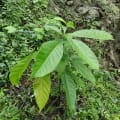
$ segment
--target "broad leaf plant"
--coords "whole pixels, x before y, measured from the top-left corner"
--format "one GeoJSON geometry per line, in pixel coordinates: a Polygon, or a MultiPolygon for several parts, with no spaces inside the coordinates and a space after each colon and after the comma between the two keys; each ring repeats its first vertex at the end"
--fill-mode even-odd
{"type": "MultiPolygon", "coordinates": [[[[99,30],[93,29],[84,29],[80,30],[70,33],[67,32],[69,27],[70,28],[74,29],[74,25],[72,21],[67,22],[63,20],[63,19],[59,17],[55,17],[55,18],[48,21],[46,23],[43,28],[36,28],[37,32],[37,34],[41,34],[40,31],[45,34],[52,36],[52,40],[45,42],[40,46],[39,50],[34,52],[18,62],[17,64],[12,67],[10,73],[9,77],[11,82],[14,86],[18,85],[23,74],[28,67],[30,63],[32,63],[31,74],[30,78],[33,80],[33,87],[35,99],[40,111],[42,111],[46,104],[49,98],[51,87],[51,77],[52,73],[56,71],[58,78],[61,82],[64,91],[66,96],[66,101],[68,109],[71,113],[75,112],[76,108],[76,84],[79,84],[81,87],[83,83],[83,80],[88,80],[94,84],[95,85],[96,84],[96,80],[94,75],[93,75],[92,71],[99,70],[99,63],[95,54],[90,48],[90,47],[83,42],[80,38],[86,38],[91,39],[98,40],[101,42],[108,40],[113,40],[113,39],[112,35],[107,32],[99,30]],[[80,80],[78,77],[82,78],[80,80]],[[81,75],[79,76],[78,75],[79,73],[81,75]]],[[[39,38],[44,39],[42,36],[39,38]]]]}

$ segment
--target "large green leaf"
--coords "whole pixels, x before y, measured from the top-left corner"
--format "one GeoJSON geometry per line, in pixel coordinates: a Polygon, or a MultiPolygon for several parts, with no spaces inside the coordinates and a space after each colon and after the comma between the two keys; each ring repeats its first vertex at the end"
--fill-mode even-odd
{"type": "Polygon", "coordinates": [[[58,74],[60,77],[65,70],[67,63],[68,62],[64,59],[62,59],[58,65],[56,69],[58,73],[58,74]]]}
{"type": "Polygon", "coordinates": [[[62,80],[62,81],[66,95],[66,99],[68,107],[71,113],[74,112],[76,107],[75,108],[76,98],[76,93],[74,80],[71,78],[73,78],[71,74],[65,73],[64,73],[61,78],[62,80]]]}
{"type": "Polygon", "coordinates": [[[73,39],[72,39],[68,41],[70,42],[70,43],[73,48],[78,54],[79,57],[87,64],[93,69],[99,69],[99,64],[96,56],[95,55],[87,45],[81,41],[73,39]]]}
{"type": "Polygon", "coordinates": [[[84,29],[86,30],[81,30],[68,34],[71,35],[73,37],[78,37],[87,38],[96,39],[101,41],[108,40],[113,40],[113,38],[111,34],[107,32],[99,30],[91,29],[87,30],[89,29],[84,29]]]}
{"type": "Polygon", "coordinates": [[[90,70],[90,69],[85,66],[80,60],[81,59],[73,59],[72,62],[73,67],[76,69],[77,73],[79,73],[83,76],[82,77],[90,81],[95,84],[96,81],[94,76],[90,70]]]}
{"type": "Polygon", "coordinates": [[[30,55],[26,57],[20,61],[15,65],[13,67],[10,72],[10,73],[9,77],[12,84],[13,85],[17,85],[18,84],[21,77],[23,73],[27,68],[29,64],[33,57],[33,53],[32,55],[30,55]]]}
{"type": "Polygon", "coordinates": [[[37,104],[41,112],[42,110],[46,104],[49,98],[51,84],[50,77],[48,74],[47,76],[45,76],[41,78],[36,78],[36,80],[35,80],[33,85],[34,93],[36,101],[37,104]]]}
{"type": "Polygon", "coordinates": [[[43,44],[38,52],[37,57],[36,55],[36,60],[33,66],[32,72],[32,76],[36,78],[37,77],[42,77],[46,75],[55,70],[56,67],[59,63],[63,55],[63,46],[62,42],[56,41],[50,41],[48,42],[47,42],[43,44]]]}

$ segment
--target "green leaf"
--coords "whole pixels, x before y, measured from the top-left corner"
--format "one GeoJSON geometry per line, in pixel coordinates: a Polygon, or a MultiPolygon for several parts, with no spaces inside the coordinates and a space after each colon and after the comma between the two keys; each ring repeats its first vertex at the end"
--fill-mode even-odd
{"type": "Polygon", "coordinates": [[[83,81],[80,76],[76,74],[76,73],[73,69],[72,79],[74,79],[75,84],[76,88],[82,88],[82,90],[85,90],[86,88],[84,79],[83,81]]]}
{"type": "Polygon", "coordinates": [[[81,41],[73,39],[69,40],[70,43],[73,48],[78,54],[78,55],[80,58],[81,59],[93,69],[97,69],[98,71],[99,67],[99,64],[96,56],[95,55],[87,45],[81,41]]]}
{"type": "Polygon", "coordinates": [[[8,26],[4,28],[9,32],[7,33],[12,33],[16,32],[16,28],[12,26],[8,26]]]}
{"type": "Polygon", "coordinates": [[[33,30],[38,33],[44,34],[44,29],[42,28],[34,28],[33,30]]]}
{"type": "Polygon", "coordinates": [[[73,28],[74,30],[75,27],[74,22],[70,21],[68,21],[66,26],[69,28],[73,28]]]}
{"type": "Polygon", "coordinates": [[[10,73],[9,77],[12,84],[12,85],[16,85],[19,84],[19,81],[22,75],[27,68],[29,64],[33,57],[33,53],[32,55],[30,55],[26,57],[20,61],[15,65],[13,67],[10,71],[10,73]]]}
{"type": "Polygon", "coordinates": [[[64,73],[61,78],[62,80],[63,85],[66,95],[66,101],[69,109],[71,113],[75,111],[76,107],[75,108],[76,98],[76,92],[74,80],[71,78],[73,78],[71,74],[65,73],[64,73]]]}
{"type": "Polygon", "coordinates": [[[33,0],[33,3],[35,3],[39,2],[39,0],[33,0]]]}
{"type": "Polygon", "coordinates": [[[83,76],[82,77],[90,81],[94,84],[95,84],[96,80],[94,76],[90,70],[90,69],[85,66],[80,60],[81,59],[73,59],[72,62],[73,67],[76,69],[77,73],[79,73],[83,76]]]}
{"type": "Polygon", "coordinates": [[[42,28],[35,28],[33,29],[35,32],[38,40],[42,40],[44,33],[44,29],[42,28]]]}
{"type": "Polygon", "coordinates": [[[81,30],[68,34],[72,36],[72,37],[76,37],[87,38],[96,39],[102,41],[109,40],[113,40],[113,36],[109,33],[104,31],[92,29],[87,30],[89,29],[84,29],[86,30],[81,30]]]}
{"type": "Polygon", "coordinates": [[[59,17],[55,17],[54,19],[58,21],[63,22],[65,24],[66,24],[65,20],[63,18],[59,17]]]}
{"type": "Polygon", "coordinates": [[[45,27],[45,30],[50,31],[54,31],[60,34],[61,34],[61,29],[54,25],[51,25],[47,24],[43,27],[45,27]]]}
{"type": "Polygon", "coordinates": [[[58,65],[56,69],[58,72],[58,74],[60,77],[65,70],[67,63],[68,62],[64,59],[62,59],[58,65]]]}
{"type": "Polygon", "coordinates": [[[84,81],[79,78],[76,80],[78,86],[81,87],[84,91],[86,88],[84,81]]]}
{"type": "Polygon", "coordinates": [[[47,76],[45,76],[41,78],[36,78],[33,85],[34,93],[37,105],[38,105],[40,112],[42,111],[42,110],[45,106],[49,98],[51,84],[50,77],[48,74],[47,76]]]}
{"type": "Polygon", "coordinates": [[[50,41],[48,42],[47,42],[43,44],[38,52],[37,57],[36,55],[36,60],[33,66],[32,72],[32,76],[36,78],[37,77],[42,77],[46,75],[55,70],[55,69],[59,63],[63,55],[63,46],[62,42],[56,41],[50,41]]]}

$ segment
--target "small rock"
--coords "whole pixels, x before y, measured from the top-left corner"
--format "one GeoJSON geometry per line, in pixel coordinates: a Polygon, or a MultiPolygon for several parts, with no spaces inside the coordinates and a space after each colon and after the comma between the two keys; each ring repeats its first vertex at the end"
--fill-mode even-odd
{"type": "Polygon", "coordinates": [[[93,7],[94,8],[90,8],[88,13],[90,18],[99,18],[100,14],[99,16],[99,12],[98,9],[97,9],[93,7]]]}
{"type": "Polygon", "coordinates": [[[89,11],[89,7],[82,6],[84,7],[78,7],[76,10],[76,12],[80,14],[80,15],[84,15],[85,14],[89,11]]]}
{"type": "Polygon", "coordinates": [[[69,6],[72,6],[74,3],[74,1],[72,0],[68,1],[65,3],[69,6]]]}

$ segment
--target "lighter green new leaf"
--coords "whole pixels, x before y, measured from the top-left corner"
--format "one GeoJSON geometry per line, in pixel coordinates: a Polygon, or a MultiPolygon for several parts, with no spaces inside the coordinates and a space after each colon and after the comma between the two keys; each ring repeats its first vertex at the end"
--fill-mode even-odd
{"type": "Polygon", "coordinates": [[[37,54],[34,65],[33,66],[32,72],[32,76],[36,78],[38,77],[42,77],[46,75],[55,70],[55,69],[59,63],[63,55],[63,46],[62,42],[56,41],[50,41],[45,43],[44,43],[41,47],[37,54]]]}
{"type": "Polygon", "coordinates": [[[66,95],[66,99],[68,107],[71,113],[75,111],[76,107],[75,108],[76,98],[76,94],[75,85],[72,75],[67,73],[64,73],[61,78],[62,80],[63,85],[66,95]]]}
{"type": "Polygon", "coordinates": [[[23,73],[27,68],[29,64],[32,59],[34,54],[33,54],[31,55],[30,55],[26,57],[20,61],[15,65],[13,67],[10,71],[10,73],[9,77],[12,84],[13,85],[17,85],[18,84],[21,77],[23,73]]]}
{"type": "Polygon", "coordinates": [[[4,28],[9,32],[7,33],[15,33],[16,32],[16,28],[12,26],[8,26],[4,28]]]}
{"type": "Polygon", "coordinates": [[[51,84],[50,77],[48,74],[47,76],[40,78],[36,78],[33,85],[34,94],[35,96],[36,102],[39,108],[40,112],[42,111],[42,110],[45,106],[49,98],[51,84]]]}
{"type": "Polygon", "coordinates": [[[53,19],[64,23],[65,25],[66,23],[66,22],[63,18],[56,16],[58,17],[56,17],[53,19]]]}
{"type": "Polygon", "coordinates": [[[75,26],[73,21],[68,21],[66,25],[68,28],[73,28],[74,30],[75,26]]]}
{"type": "Polygon", "coordinates": [[[89,30],[87,29],[83,30],[75,31],[75,32],[68,34],[71,35],[73,37],[78,37],[85,38],[89,38],[98,40],[102,41],[109,40],[113,40],[113,36],[109,33],[105,31],[100,30],[90,29],[89,30]]]}
{"type": "Polygon", "coordinates": [[[72,47],[77,53],[80,58],[81,59],[93,69],[97,69],[98,70],[99,68],[99,64],[97,58],[90,48],[84,43],[81,41],[73,39],[69,40],[69,41],[72,47]]]}
{"type": "Polygon", "coordinates": [[[73,67],[74,67],[78,74],[79,72],[82,76],[84,78],[90,81],[94,84],[95,84],[96,80],[94,76],[90,70],[90,69],[85,66],[80,60],[81,59],[73,59],[72,62],[73,67]]]}

